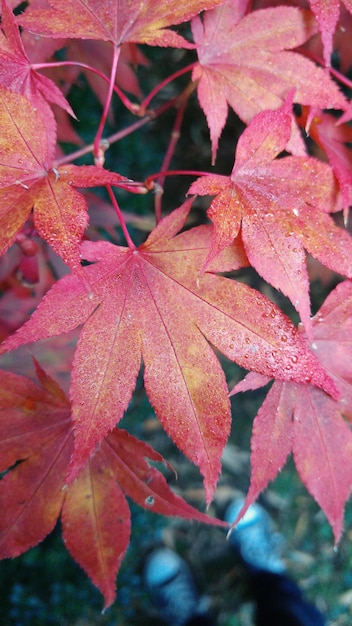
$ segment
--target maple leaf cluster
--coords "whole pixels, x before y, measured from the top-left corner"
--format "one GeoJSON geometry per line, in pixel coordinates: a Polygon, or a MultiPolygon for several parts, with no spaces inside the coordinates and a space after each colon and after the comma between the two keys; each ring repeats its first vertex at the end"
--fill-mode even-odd
{"type": "Polygon", "coordinates": [[[105,0],[30,0],[22,13],[17,2],[1,0],[0,61],[0,350],[2,366],[0,388],[1,506],[0,557],[18,556],[50,533],[60,515],[67,549],[104,595],[106,608],[115,600],[115,578],[130,541],[130,515],[126,495],[148,510],[213,524],[222,523],[200,512],[171,491],[162,472],[147,462],[165,463],[158,451],[117,426],[127,410],[142,366],[146,394],[166,433],[203,475],[206,504],[212,500],[221,469],[221,457],[232,427],[229,390],[219,353],[249,372],[230,394],[272,385],[255,419],[251,444],[251,483],[242,514],[280,470],[291,451],[301,479],[328,517],[337,542],[342,532],[344,507],[352,486],[351,434],[352,240],[347,227],[352,196],[351,107],[343,87],[352,87],[342,72],[352,65],[351,50],[343,36],[351,37],[351,3],[346,0],[339,19],[339,0],[300,2],[281,7],[268,0],[175,0],[142,2],[105,0]],[[105,154],[111,145],[175,108],[175,122],[162,167],[142,182],[132,172],[115,172],[105,168],[105,154]],[[170,166],[186,107],[195,91],[199,116],[204,113],[210,136],[208,171],[173,171],[170,166]],[[93,142],[87,146],[80,135],[80,111],[72,111],[70,91],[83,75],[102,107],[93,142]],[[35,358],[33,362],[37,382],[4,354],[36,341],[51,369],[60,353],[70,377],[68,396],[35,358]],[[145,96],[140,75],[154,73],[147,52],[149,47],[182,50],[189,64],[173,70],[145,96]],[[340,278],[318,312],[311,316],[307,254],[340,278]],[[217,155],[230,107],[246,127],[233,147],[234,163],[230,175],[216,169],[217,155]],[[241,269],[252,267],[266,284],[285,295],[301,319],[298,328],[272,298],[241,280],[241,269]],[[162,213],[162,189],[166,176],[193,175],[185,202],[162,213]],[[154,193],[155,221],[120,207],[130,192],[148,197],[154,193]],[[116,98],[132,118],[130,126],[105,136],[116,98]],[[192,207],[203,196],[208,197],[207,223],[191,226],[192,207]],[[139,247],[132,240],[130,224],[149,234],[139,247]],[[160,92],[174,81],[173,95],[156,104],[160,92]],[[72,351],[59,337],[76,332],[72,351]],[[84,189],[102,186],[108,200],[84,189]],[[186,89],[177,87],[180,75],[189,75],[186,89]],[[340,58],[340,70],[331,64],[332,51],[340,58]],[[115,227],[119,225],[127,245],[121,245],[115,227]],[[77,144],[77,150],[64,154],[66,143],[77,144]],[[79,158],[90,154],[91,165],[81,165],[79,158]],[[52,356],[44,341],[52,337],[52,356]]]}

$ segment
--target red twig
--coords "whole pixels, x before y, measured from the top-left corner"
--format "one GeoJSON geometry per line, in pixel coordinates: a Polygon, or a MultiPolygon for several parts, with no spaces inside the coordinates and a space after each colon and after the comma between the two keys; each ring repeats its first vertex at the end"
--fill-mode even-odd
{"type": "MultiPolygon", "coordinates": [[[[168,148],[165,155],[161,169],[163,171],[167,171],[171,161],[178,141],[180,136],[180,131],[187,101],[185,98],[178,108],[173,128],[171,133],[171,137],[168,148]]],[[[163,188],[165,179],[165,175],[160,175],[156,182],[157,186],[155,196],[155,213],[156,223],[158,224],[162,217],[162,202],[163,188]]]]}
{"type": "MultiPolygon", "coordinates": [[[[180,97],[181,96],[176,96],[154,110],[149,110],[145,117],[142,118],[125,128],[113,134],[107,138],[104,138],[103,142],[105,151],[111,145],[119,141],[133,132],[139,129],[171,108],[176,105],[180,97]]],[[[70,163],[81,157],[94,151],[94,144],[90,144],[82,148],[56,160],[53,163],[53,167],[59,167],[67,163],[70,163]]]]}
{"type": "Polygon", "coordinates": [[[199,171],[195,170],[168,170],[166,171],[161,171],[157,173],[151,175],[147,177],[145,181],[145,185],[147,189],[151,189],[152,187],[151,183],[156,180],[160,177],[172,176],[176,175],[199,176],[207,176],[212,175],[212,172],[199,171]]]}
{"type": "Polygon", "coordinates": [[[149,93],[143,101],[140,106],[140,111],[144,113],[149,105],[151,101],[160,90],[168,84],[180,76],[192,70],[197,64],[197,62],[195,62],[179,70],[162,81],[149,93]]]}
{"type": "Polygon", "coordinates": [[[94,142],[94,149],[93,149],[96,165],[103,165],[105,160],[104,153],[105,153],[104,146],[101,145],[101,141],[102,135],[108,114],[114,89],[116,74],[117,67],[120,51],[120,47],[113,47],[114,52],[111,71],[109,87],[107,98],[104,107],[103,113],[101,117],[99,125],[94,142]]]}
{"type": "Polygon", "coordinates": [[[128,230],[122,213],[112,189],[111,185],[106,185],[106,188],[117,215],[124,235],[129,248],[132,250],[136,250],[136,246],[132,240],[128,230]]]}

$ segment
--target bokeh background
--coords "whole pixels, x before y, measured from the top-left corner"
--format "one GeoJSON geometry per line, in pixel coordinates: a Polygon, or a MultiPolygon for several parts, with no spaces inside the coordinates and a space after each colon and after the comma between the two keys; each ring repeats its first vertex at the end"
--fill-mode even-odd
{"type": "MultiPolygon", "coordinates": [[[[70,557],[62,542],[59,524],[46,540],[19,558],[0,562],[0,624],[6,626],[155,626],[161,622],[143,587],[143,563],[150,550],[163,544],[176,549],[190,564],[202,593],[207,594],[210,609],[217,618],[219,626],[251,626],[253,610],[246,573],[236,556],[229,548],[223,531],[195,523],[161,517],[131,504],[133,529],[130,547],[117,579],[117,601],[102,615],[103,599],[81,569],[70,557]]],[[[267,508],[284,540],[283,555],[289,572],[305,593],[326,615],[328,626],[350,626],[352,617],[352,505],[347,506],[344,536],[335,550],[331,530],[323,514],[301,484],[291,458],[276,480],[261,497],[261,503],[267,508]]],[[[245,494],[250,479],[249,446],[252,422],[265,395],[265,389],[232,397],[233,423],[231,436],[223,456],[223,470],[210,514],[221,517],[228,502],[245,494]]],[[[183,457],[162,430],[145,395],[141,376],[130,406],[120,425],[149,443],[171,463],[177,474],[167,473],[170,485],[191,504],[204,511],[204,495],[199,471],[183,457]]],[[[137,180],[159,171],[169,142],[175,114],[173,109],[112,146],[106,154],[106,167],[137,180]]],[[[210,149],[208,129],[195,95],[192,95],[184,117],[181,136],[171,165],[173,169],[210,169],[210,149]]],[[[102,108],[84,75],[78,75],[73,86],[69,87],[68,97],[80,120],[72,125],[85,144],[92,142],[102,108]]],[[[193,52],[152,49],[142,49],[152,65],[136,69],[141,89],[145,95],[164,77],[194,60],[193,52]]],[[[119,192],[119,202],[126,213],[134,242],[141,243],[154,224],[152,194],[142,197],[119,192]]],[[[100,202],[107,198],[98,191],[89,198],[92,225],[88,236],[103,237],[123,244],[122,235],[112,212],[102,212],[100,202]]],[[[32,351],[41,363],[67,389],[69,374],[67,344],[74,345],[75,336],[63,341],[63,352],[55,348],[36,346],[32,351]]],[[[228,175],[232,168],[236,142],[244,127],[235,114],[229,113],[214,171],[228,175]]],[[[310,259],[312,310],[316,311],[339,278],[310,259]]],[[[260,279],[253,270],[242,270],[233,276],[261,290],[297,322],[297,316],[288,301],[260,279]]],[[[181,204],[192,178],[184,176],[167,178],[163,203],[166,214],[181,204]]],[[[106,136],[132,123],[135,118],[114,98],[113,114],[107,125],[106,136]]],[[[190,78],[186,75],[166,87],[151,104],[154,108],[181,92],[190,78]]],[[[207,199],[196,200],[191,216],[192,224],[206,222],[207,199]]],[[[224,370],[231,386],[245,375],[241,369],[223,359],[224,370]]],[[[19,372],[25,366],[15,354],[1,358],[0,366],[19,372]]],[[[78,147],[66,141],[61,148],[68,153],[78,147]]],[[[86,156],[77,163],[91,163],[91,156],[86,156]]],[[[58,262],[54,267],[59,274],[63,270],[58,262]]],[[[57,58],[64,58],[66,52],[58,51],[57,58]]]]}

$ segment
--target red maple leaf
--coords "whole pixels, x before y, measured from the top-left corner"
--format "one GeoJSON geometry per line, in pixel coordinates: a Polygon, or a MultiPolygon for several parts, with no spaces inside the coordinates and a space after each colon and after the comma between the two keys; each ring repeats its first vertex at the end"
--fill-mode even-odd
{"type": "Polygon", "coordinates": [[[54,82],[34,69],[25,51],[16,21],[7,0],[2,0],[1,28],[3,32],[0,31],[0,85],[6,88],[19,93],[26,97],[38,111],[52,140],[56,140],[56,126],[53,114],[48,102],[56,104],[61,107],[74,117],[72,109],[60,90],[54,82]]]}
{"type": "Polygon", "coordinates": [[[312,348],[332,378],[339,392],[339,405],[342,413],[352,423],[352,375],[350,365],[350,359],[352,344],[352,317],[351,313],[352,295],[352,282],[347,280],[338,285],[329,295],[318,312],[313,318],[314,330],[314,341],[312,348]]]}
{"type": "Polygon", "coordinates": [[[337,179],[341,190],[341,194],[345,211],[347,212],[352,202],[352,152],[348,144],[352,144],[352,128],[347,124],[338,124],[338,120],[333,115],[318,110],[314,116],[307,108],[303,108],[302,114],[299,119],[300,124],[303,128],[307,128],[309,135],[326,154],[337,179]]]}
{"type": "MultiPolygon", "coordinates": [[[[352,431],[344,418],[352,419],[351,407],[352,403],[351,337],[352,323],[351,307],[352,301],[352,282],[344,281],[330,294],[314,319],[314,350],[334,381],[340,393],[338,401],[333,399],[320,390],[307,385],[276,381],[271,388],[254,421],[251,443],[251,483],[240,517],[270,481],[274,479],[284,464],[288,455],[292,452],[300,478],[326,515],[332,527],[336,543],[340,537],[343,525],[344,506],[350,494],[352,482],[352,431]]],[[[267,380],[250,373],[230,394],[266,385],[267,380]]]]}
{"type": "Polygon", "coordinates": [[[294,102],[325,108],[346,109],[347,101],[326,72],[301,55],[290,50],[301,45],[316,32],[316,25],[310,12],[291,7],[277,7],[258,10],[244,16],[248,2],[241,0],[226,0],[221,6],[205,13],[203,20],[198,16],[192,20],[192,30],[198,53],[199,63],[193,73],[193,80],[199,80],[198,91],[199,102],[206,116],[211,136],[213,161],[216,155],[219,139],[227,117],[228,104],[247,125],[252,118],[262,110],[278,108],[292,88],[296,88],[294,102]]]}
{"type": "MultiPolygon", "coordinates": [[[[340,13],[340,0],[309,0],[309,3],[318,23],[321,34],[324,47],[324,56],[326,67],[330,66],[331,55],[333,50],[333,39],[340,13]]],[[[351,14],[352,12],[352,0],[342,0],[344,5],[351,14]]]]}
{"type": "MultiPolygon", "coordinates": [[[[220,469],[220,457],[230,430],[230,410],[226,380],[218,360],[208,342],[242,366],[284,380],[308,381],[333,393],[334,388],[312,353],[307,349],[305,341],[285,315],[262,295],[245,285],[211,273],[204,274],[199,282],[199,272],[209,251],[212,227],[198,227],[174,237],[184,224],[192,204],[188,201],[159,224],[139,249],[122,248],[106,242],[86,242],[82,248],[84,258],[96,263],[84,268],[84,283],[78,275],[66,276],[56,283],[44,298],[30,320],[2,344],[1,351],[17,348],[21,345],[66,332],[83,323],[84,327],[81,333],[74,359],[70,391],[75,433],[75,449],[69,477],[75,476],[91,452],[121,418],[131,398],[142,357],[144,364],[144,377],[147,394],[164,427],[181,451],[199,467],[204,477],[207,503],[211,500],[220,469]]],[[[247,263],[240,243],[235,242],[213,266],[214,271],[227,271],[247,263]]]]}
{"type": "Polygon", "coordinates": [[[131,0],[122,0],[118,3],[114,0],[65,0],[65,4],[58,0],[47,0],[51,8],[47,10],[28,10],[19,17],[20,24],[33,32],[43,35],[54,37],[66,37],[95,39],[110,41],[116,46],[129,42],[142,43],[155,46],[194,47],[183,38],[167,27],[185,22],[202,10],[211,8],[219,4],[221,0],[169,0],[161,6],[157,0],[147,0],[142,3],[131,2],[131,0]]]}
{"type": "Polygon", "coordinates": [[[65,544],[71,555],[82,567],[105,597],[105,609],[115,600],[115,578],[128,546],[130,537],[130,511],[125,495],[147,510],[167,516],[176,516],[209,524],[224,525],[224,523],[198,511],[172,492],[161,472],[150,465],[147,459],[154,462],[165,463],[163,457],[147,444],[137,439],[125,431],[115,428],[106,438],[94,455],[90,458],[74,483],[68,487],[62,509],[62,527],[65,544]]]}
{"type": "Polygon", "coordinates": [[[56,169],[52,167],[55,154],[55,143],[47,131],[38,112],[24,96],[0,87],[0,123],[1,127],[0,146],[0,254],[3,254],[14,241],[33,208],[35,226],[41,237],[47,241],[72,269],[78,269],[80,265],[80,256],[79,245],[88,222],[86,201],[83,195],[72,187],[89,187],[107,184],[118,185],[127,180],[118,174],[93,166],[81,166],[67,165],[56,169]]]}
{"type": "Polygon", "coordinates": [[[40,387],[27,378],[1,370],[0,401],[0,453],[1,462],[0,471],[12,470],[7,472],[0,481],[0,495],[2,510],[0,525],[0,558],[17,556],[39,542],[53,529],[59,515],[64,497],[63,484],[73,446],[72,425],[68,400],[57,384],[37,366],[37,371],[41,383],[40,387]]]}
{"type": "Polygon", "coordinates": [[[148,463],[147,458],[155,462],[164,462],[163,457],[150,447],[123,430],[117,429],[110,433],[94,456],[87,463],[73,484],[64,488],[67,469],[72,449],[72,426],[69,402],[57,383],[36,364],[40,387],[27,378],[1,370],[0,401],[0,471],[6,471],[0,482],[0,497],[2,505],[2,514],[0,522],[0,558],[17,556],[38,543],[53,529],[61,512],[63,535],[67,549],[104,595],[106,608],[115,600],[115,578],[128,546],[130,537],[130,513],[125,494],[144,508],[163,515],[171,515],[218,525],[225,524],[198,511],[172,492],[162,474],[148,463]]]}
{"type": "Polygon", "coordinates": [[[230,176],[211,175],[200,178],[191,185],[189,192],[204,195],[216,195],[207,213],[215,225],[212,248],[204,267],[241,232],[244,245],[250,263],[265,280],[288,296],[299,313],[308,333],[311,333],[309,288],[304,249],[331,269],[352,278],[352,240],[348,232],[338,227],[327,213],[339,209],[334,176],[328,165],[310,157],[287,156],[279,159],[275,159],[285,148],[290,136],[291,124],[290,97],[281,108],[275,111],[264,111],[255,117],[241,136],[237,144],[235,165],[230,176]]]}

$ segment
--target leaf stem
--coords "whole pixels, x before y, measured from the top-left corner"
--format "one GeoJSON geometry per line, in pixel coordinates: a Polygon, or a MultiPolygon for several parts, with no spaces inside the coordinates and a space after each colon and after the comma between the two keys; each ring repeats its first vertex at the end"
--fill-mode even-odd
{"type": "MultiPolygon", "coordinates": [[[[352,81],[348,79],[345,75],[341,73],[333,67],[330,66],[326,68],[332,76],[334,76],[338,81],[346,86],[350,89],[352,89],[352,81]]],[[[325,68],[325,63],[323,59],[310,51],[300,47],[296,49],[305,56],[309,58],[324,68],[325,68]]]]}
{"type": "Polygon", "coordinates": [[[106,121],[111,102],[112,96],[114,91],[114,87],[116,76],[117,66],[120,54],[120,47],[115,47],[114,45],[113,51],[114,49],[110,78],[109,88],[108,93],[104,107],[103,113],[101,117],[99,125],[95,138],[94,143],[94,147],[93,151],[95,160],[95,164],[103,166],[105,158],[104,155],[105,151],[104,147],[101,143],[102,136],[106,121]]]}
{"type": "MultiPolygon", "coordinates": [[[[141,127],[150,121],[151,117],[147,116],[141,119],[127,127],[121,130],[107,138],[104,138],[103,142],[107,149],[110,145],[122,139],[141,127]]],[[[75,160],[90,153],[94,151],[94,144],[92,143],[88,145],[61,158],[56,160],[53,165],[55,167],[59,167],[67,163],[70,163],[75,160]]]]}
{"type": "MultiPolygon", "coordinates": [[[[182,100],[182,101],[177,109],[174,125],[172,130],[169,144],[162,164],[161,171],[167,171],[171,161],[180,136],[180,132],[185,110],[187,99],[182,100]]],[[[155,206],[155,212],[156,224],[158,224],[162,217],[162,202],[163,188],[165,179],[165,175],[160,175],[156,181],[155,206]]]]}
{"type": "Polygon", "coordinates": [[[140,105],[141,114],[144,114],[151,101],[160,90],[168,84],[180,76],[192,70],[199,63],[195,62],[183,68],[182,68],[159,83],[145,98],[140,105]]]}
{"type": "Polygon", "coordinates": [[[101,77],[105,82],[110,83],[110,78],[92,66],[78,61],[57,61],[59,62],[36,63],[31,65],[31,68],[36,71],[42,69],[52,68],[54,67],[75,66],[80,67],[87,70],[91,71],[101,77]]]}
{"type": "Polygon", "coordinates": [[[152,182],[160,177],[172,176],[176,175],[199,176],[209,176],[213,174],[212,172],[199,171],[195,170],[169,170],[165,171],[161,171],[157,173],[151,175],[147,177],[145,181],[145,185],[147,189],[152,189],[152,182]]]}
{"type": "Polygon", "coordinates": [[[112,189],[111,185],[106,185],[106,188],[119,220],[120,224],[122,230],[129,248],[132,250],[136,250],[136,246],[132,240],[128,230],[122,213],[112,189]]]}
{"type": "MultiPolygon", "coordinates": [[[[155,119],[175,105],[181,96],[176,96],[154,110],[149,110],[145,117],[139,119],[134,123],[104,139],[104,146],[106,150],[112,144],[117,142],[145,125],[149,122],[155,119]]],[[[53,163],[53,167],[59,167],[67,163],[69,163],[94,151],[94,144],[90,144],[82,148],[56,160],[53,163]]]]}
{"type": "MultiPolygon", "coordinates": [[[[76,66],[88,70],[97,75],[103,80],[110,85],[112,80],[102,72],[94,67],[84,63],[76,61],[63,61],[61,62],[43,63],[33,64],[32,69],[36,70],[55,67],[68,66],[76,66]]],[[[113,91],[117,94],[121,101],[128,110],[134,114],[141,116],[140,109],[140,105],[132,102],[126,95],[118,86],[114,84],[113,87],[113,91]]]]}
{"type": "Polygon", "coordinates": [[[337,70],[331,67],[328,68],[330,72],[337,80],[346,86],[350,89],[352,89],[352,81],[347,78],[348,77],[344,75],[337,70]]]}

